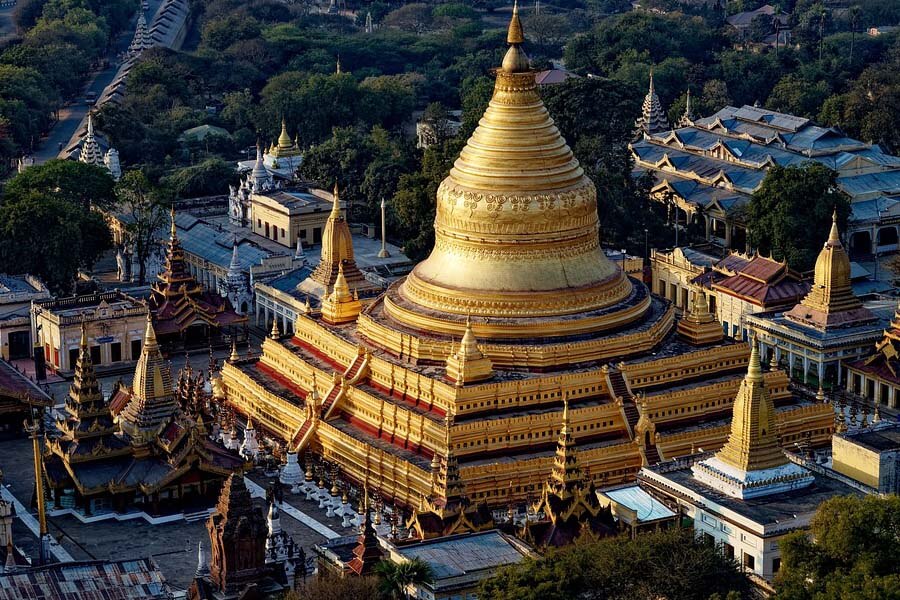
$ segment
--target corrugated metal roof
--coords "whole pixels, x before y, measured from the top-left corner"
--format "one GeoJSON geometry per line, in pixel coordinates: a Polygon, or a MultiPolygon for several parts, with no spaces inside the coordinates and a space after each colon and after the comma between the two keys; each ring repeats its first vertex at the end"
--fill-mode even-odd
{"type": "Polygon", "coordinates": [[[503,536],[500,532],[494,530],[481,533],[450,537],[406,546],[399,547],[398,552],[406,558],[419,558],[431,565],[436,580],[457,576],[520,562],[526,557],[521,550],[503,536]]]}
{"type": "Polygon", "coordinates": [[[0,600],[20,600],[24,599],[45,600],[165,600],[173,598],[172,591],[156,565],[149,558],[136,560],[57,563],[42,567],[22,569],[9,573],[0,573],[0,600]]]}

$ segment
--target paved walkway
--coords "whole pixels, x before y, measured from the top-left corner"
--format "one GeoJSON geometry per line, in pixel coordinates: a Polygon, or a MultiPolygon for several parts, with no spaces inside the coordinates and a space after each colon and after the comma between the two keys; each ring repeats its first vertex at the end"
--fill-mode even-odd
{"type": "MultiPolygon", "coordinates": [[[[34,153],[35,164],[40,164],[57,157],[60,151],[60,143],[65,148],[86,118],[88,111],[94,107],[84,104],[83,96],[90,92],[94,92],[98,98],[106,87],[113,81],[119,70],[119,56],[126,51],[134,35],[134,26],[122,32],[114,42],[106,58],[110,65],[101,71],[94,73],[84,89],[82,97],[75,99],[71,104],[59,110],[59,119],[51,129],[47,137],[41,139],[34,153]]],[[[150,18],[155,14],[162,0],[150,0],[148,10],[145,14],[150,18]]],[[[133,20],[137,22],[137,14],[133,20]]]]}
{"type": "MultiPolygon", "coordinates": [[[[329,539],[334,539],[342,536],[326,525],[286,502],[282,501],[280,508],[282,512],[288,515],[317,533],[329,539]]],[[[265,497],[266,493],[263,488],[245,476],[244,480],[252,496],[257,497],[265,497]]]]}
{"type": "MultiPolygon", "coordinates": [[[[15,508],[16,515],[20,520],[32,533],[37,538],[39,538],[39,523],[28,511],[24,505],[4,487],[0,485],[0,498],[12,502],[15,508]]],[[[50,552],[59,562],[70,562],[74,560],[72,556],[51,537],[50,552]]]]}

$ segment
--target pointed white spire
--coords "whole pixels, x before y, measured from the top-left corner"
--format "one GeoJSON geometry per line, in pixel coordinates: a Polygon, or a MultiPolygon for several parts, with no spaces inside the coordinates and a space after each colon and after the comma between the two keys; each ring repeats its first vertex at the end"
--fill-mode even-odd
{"type": "Polygon", "coordinates": [[[296,244],[296,248],[294,256],[294,259],[301,261],[301,265],[305,265],[307,261],[306,259],[304,250],[302,244],[302,239],[298,236],[296,244]]]}
{"type": "Polygon", "coordinates": [[[203,542],[201,540],[198,544],[198,558],[197,567],[195,573],[195,577],[200,578],[209,575],[209,562],[203,542]]]}
{"type": "Polygon", "coordinates": [[[233,248],[231,261],[229,267],[228,276],[231,277],[235,273],[240,273],[239,249],[236,235],[233,240],[233,248]]]}
{"type": "Polygon", "coordinates": [[[93,114],[89,112],[87,118],[87,130],[82,142],[79,158],[79,162],[100,166],[105,166],[102,152],[95,137],[93,121],[93,114]]]}

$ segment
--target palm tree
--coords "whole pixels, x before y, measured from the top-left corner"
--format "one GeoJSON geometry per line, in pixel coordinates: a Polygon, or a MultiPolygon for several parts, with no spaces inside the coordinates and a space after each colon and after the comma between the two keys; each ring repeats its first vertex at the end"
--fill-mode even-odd
{"type": "Polygon", "coordinates": [[[408,585],[414,585],[429,584],[433,582],[434,574],[430,564],[417,557],[400,563],[395,563],[389,560],[383,560],[375,566],[375,572],[379,579],[379,590],[384,598],[395,600],[409,600],[408,585]]]}

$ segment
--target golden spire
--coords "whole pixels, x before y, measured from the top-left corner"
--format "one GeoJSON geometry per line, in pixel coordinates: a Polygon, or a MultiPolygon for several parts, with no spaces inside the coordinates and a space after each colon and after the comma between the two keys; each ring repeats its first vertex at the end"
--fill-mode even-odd
{"type": "Polygon", "coordinates": [[[744,472],[774,468],[789,462],[779,445],[777,436],[774,405],[766,387],[760,362],[758,343],[755,335],[751,340],[751,353],[747,373],[741,384],[734,403],[731,430],[728,441],[716,455],[719,460],[744,472]]]}
{"type": "Polygon", "coordinates": [[[502,62],[501,70],[506,73],[524,73],[530,71],[530,61],[521,46],[524,42],[524,33],[518,13],[517,0],[514,5],[510,22],[508,29],[507,41],[510,46],[502,62]]]}
{"type": "Polygon", "coordinates": [[[175,218],[176,214],[174,204],[170,208],[170,239],[173,241],[177,239],[176,224],[175,218]]]}
{"type": "Polygon", "coordinates": [[[563,406],[562,421],[559,434],[552,472],[549,482],[549,486],[557,495],[570,492],[581,483],[581,473],[577,458],[576,444],[570,430],[568,397],[567,392],[562,391],[563,399],[563,406]]]}
{"type": "Polygon", "coordinates": [[[511,19],[508,28],[507,43],[511,45],[518,44],[522,44],[525,42],[523,30],[519,16],[517,0],[515,0],[513,6],[511,19]]]}
{"type": "Polygon", "coordinates": [[[281,337],[281,333],[278,324],[278,318],[276,314],[273,318],[272,327],[270,333],[271,338],[276,340],[281,337]]]}
{"type": "Polygon", "coordinates": [[[345,302],[353,299],[344,274],[343,264],[339,264],[338,275],[333,289],[332,296],[336,302],[345,302]]]}
{"type": "Polygon", "coordinates": [[[144,346],[142,350],[142,356],[146,353],[158,349],[158,343],[152,321],[152,315],[148,311],[145,331],[144,346]]]}
{"type": "Polygon", "coordinates": [[[334,324],[347,323],[355,320],[361,311],[361,304],[358,298],[354,297],[351,293],[347,281],[345,277],[342,262],[338,266],[338,272],[332,292],[322,303],[322,316],[325,321],[334,324]]]}
{"type": "Polygon", "coordinates": [[[232,349],[231,353],[229,357],[229,361],[233,363],[239,360],[240,358],[237,347],[236,338],[232,338],[232,349]]]}
{"type": "Polygon", "coordinates": [[[349,226],[341,213],[339,190],[338,183],[334,184],[331,212],[322,231],[320,261],[309,278],[327,289],[336,284],[339,266],[343,266],[345,281],[351,281],[356,285],[363,283],[364,277],[356,265],[352,238],[349,226]]]}
{"type": "Polygon", "coordinates": [[[851,265],[850,260],[840,240],[837,209],[834,209],[829,235],[816,260],[812,288],[805,298],[785,314],[787,318],[818,329],[828,329],[834,327],[844,327],[874,320],[874,316],[853,293],[851,286],[851,265]]]}
{"type": "Polygon", "coordinates": [[[627,306],[623,301],[631,295],[632,285],[605,256],[599,247],[596,191],[554,124],[538,94],[535,75],[521,46],[525,42],[517,7],[513,10],[508,32],[509,48],[497,73],[492,99],[450,173],[437,190],[434,249],[426,261],[419,263],[403,283],[389,291],[384,304],[388,317],[405,326],[456,337],[463,335],[465,314],[485,319],[483,326],[490,339],[533,336],[534,328],[524,328],[520,318],[545,318],[545,330],[559,336],[588,333],[610,327],[611,323],[637,319],[649,307],[649,301],[627,306]],[[574,316],[603,310],[607,311],[589,321],[574,316]],[[634,312],[624,318],[621,310],[634,312]]]}
{"type": "Polygon", "coordinates": [[[330,219],[340,219],[341,217],[340,201],[339,194],[339,186],[335,182],[333,190],[333,199],[331,212],[329,216],[330,219]]]}
{"type": "Polygon", "coordinates": [[[722,328],[710,311],[705,292],[698,284],[693,290],[689,312],[680,319],[676,328],[679,335],[691,344],[698,345],[710,344],[720,342],[724,336],[722,328]]]}
{"type": "Polygon", "coordinates": [[[82,318],[81,325],[81,329],[80,348],[83,350],[87,348],[87,342],[86,323],[83,315],[82,318]]]}
{"type": "Polygon", "coordinates": [[[826,244],[833,244],[835,243],[840,244],[840,238],[838,224],[838,217],[837,208],[835,207],[833,211],[832,220],[832,224],[828,239],[826,244]]]}
{"type": "Polygon", "coordinates": [[[290,137],[287,131],[286,121],[284,117],[282,117],[281,126],[281,131],[280,135],[278,139],[278,150],[290,150],[293,145],[290,137]]]}
{"type": "Polygon", "coordinates": [[[158,428],[179,408],[174,394],[171,371],[160,350],[152,323],[152,315],[148,314],[143,347],[135,369],[131,392],[131,398],[118,416],[122,430],[129,435],[136,444],[145,443],[158,433],[158,428]]]}

